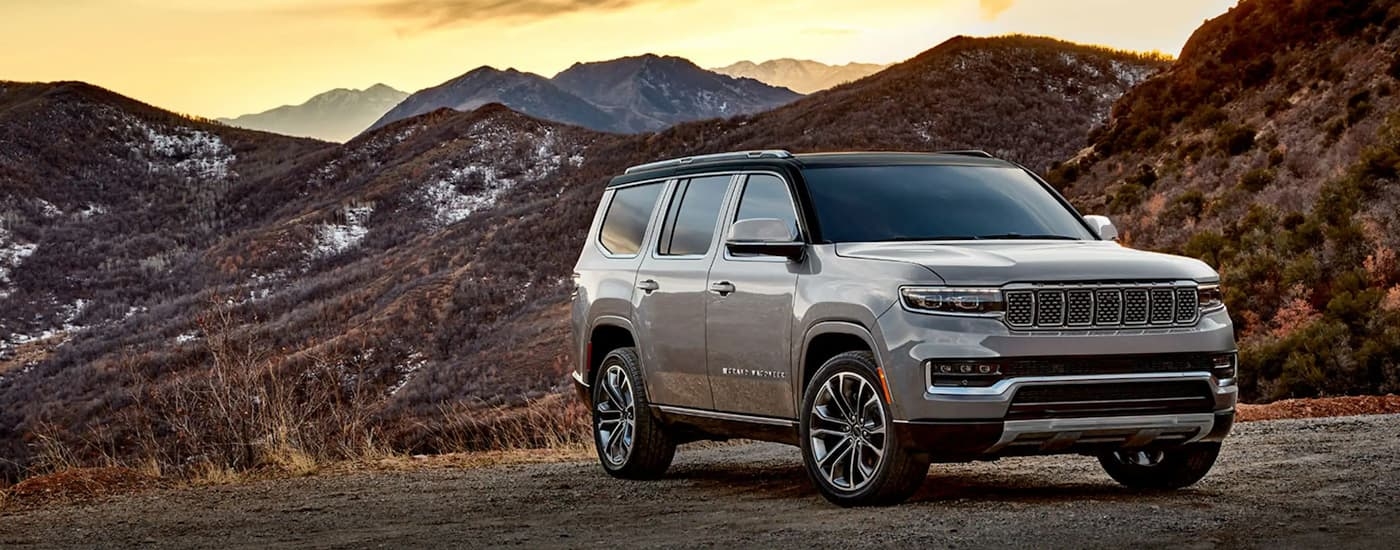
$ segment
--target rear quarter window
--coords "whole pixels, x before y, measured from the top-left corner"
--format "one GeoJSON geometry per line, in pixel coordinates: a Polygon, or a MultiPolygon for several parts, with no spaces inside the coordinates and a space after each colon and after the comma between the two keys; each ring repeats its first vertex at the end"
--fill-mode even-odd
{"type": "Polygon", "coordinates": [[[662,187],[661,183],[648,184],[621,188],[614,192],[603,221],[599,239],[603,248],[612,254],[624,256],[634,255],[639,252],[646,233],[646,229],[662,187]]]}

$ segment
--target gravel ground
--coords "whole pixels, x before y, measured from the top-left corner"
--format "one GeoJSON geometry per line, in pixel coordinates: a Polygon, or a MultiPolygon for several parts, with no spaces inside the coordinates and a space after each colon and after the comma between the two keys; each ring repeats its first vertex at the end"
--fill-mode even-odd
{"type": "Polygon", "coordinates": [[[1135,493],[1119,488],[1087,457],[1020,458],[970,465],[935,465],[922,490],[905,505],[879,509],[842,509],[827,504],[806,481],[796,449],[762,443],[682,451],[665,481],[625,482],[611,479],[590,462],[341,475],[260,482],[240,486],[169,489],[87,505],[60,505],[0,515],[0,547],[318,547],[425,546],[616,547],[620,546],[723,547],[897,546],[902,547],[1121,547],[1128,544],[1156,547],[1398,547],[1400,524],[1400,415],[1257,422],[1237,426],[1212,474],[1193,488],[1170,493],[1135,493]]]}

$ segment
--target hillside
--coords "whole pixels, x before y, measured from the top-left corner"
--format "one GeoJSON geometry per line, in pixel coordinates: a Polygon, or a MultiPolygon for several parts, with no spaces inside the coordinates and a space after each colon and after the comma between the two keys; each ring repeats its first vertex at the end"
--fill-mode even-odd
{"type": "Polygon", "coordinates": [[[705,150],[783,148],[795,151],[982,149],[1040,171],[1080,150],[1084,135],[1107,119],[1110,107],[1123,93],[1168,64],[1163,59],[1038,37],[1010,36],[994,38],[955,37],[909,60],[864,79],[821,92],[775,110],[728,124],[682,126],[667,134],[702,143],[705,150]]]}
{"type": "MultiPolygon", "coordinates": [[[[924,150],[984,146],[1037,167],[1068,156],[1124,89],[1161,66],[1160,61],[1046,39],[955,39],[879,74],[759,115],[686,123],[656,134],[612,135],[534,118],[493,103],[467,113],[442,109],[386,125],[339,146],[239,130],[176,117],[91,88],[78,98],[64,91],[77,85],[31,85],[0,95],[0,176],[10,201],[4,216],[38,220],[43,206],[25,206],[54,179],[37,170],[66,170],[73,193],[44,195],[66,214],[109,191],[106,172],[126,170],[137,187],[163,167],[113,135],[90,131],[129,117],[160,119],[162,135],[217,135],[235,158],[224,163],[221,148],[170,152],[179,167],[227,166],[232,190],[215,201],[166,199],[102,205],[155,227],[189,230],[201,216],[216,218],[203,233],[148,236],[126,224],[77,233],[37,222],[15,227],[13,245],[38,248],[9,269],[11,293],[0,316],[18,335],[0,364],[0,467],[9,475],[56,460],[37,441],[61,441],[80,460],[98,460],[104,452],[181,469],[197,465],[240,469],[287,456],[265,454],[286,447],[314,457],[345,456],[386,445],[416,452],[540,444],[552,437],[578,437],[568,423],[580,413],[566,406],[568,275],[604,181],[629,165],[666,157],[745,148],[924,150]],[[540,429],[553,421],[563,427],[553,435],[540,429]],[[70,308],[84,313],[66,322],[70,308]]],[[[213,170],[205,179],[170,179],[171,193],[207,194],[222,172],[213,170]]]]}
{"type": "Polygon", "coordinates": [[[803,94],[809,94],[849,82],[855,81],[885,69],[888,65],[864,63],[849,63],[842,65],[829,65],[815,61],[784,58],[755,63],[751,61],[742,61],[723,67],[710,69],[718,73],[738,78],[750,78],[775,86],[784,87],[803,94]]]}
{"type": "Polygon", "coordinates": [[[409,95],[381,83],[363,90],[337,89],[319,94],[299,105],[286,105],[262,112],[235,117],[217,119],[223,123],[237,127],[270,132],[291,136],[305,137],[337,142],[345,142],[367,128],[372,123],[409,95]]]}
{"type": "Polygon", "coordinates": [[[1400,214],[1400,54],[1400,4],[1394,1],[1286,0],[1246,0],[1228,13],[1207,22],[1190,39],[1173,67],[1134,89],[1114,106],[1111,124],[1091,136],[1090,147],[1052,172],[1052,178],[1084,211],[1113,213],[1131,245],[1201,257],[1221,270],[1231,311],[1241,338],[1242,390],[1249,399],[1400,391],[1400,214]]]}

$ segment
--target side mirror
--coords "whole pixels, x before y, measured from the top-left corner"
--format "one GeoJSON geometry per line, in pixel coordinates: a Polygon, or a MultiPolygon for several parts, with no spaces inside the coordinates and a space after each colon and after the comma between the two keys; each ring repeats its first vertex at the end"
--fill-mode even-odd
{"type": "Polygon", "coordinates": [[[1100,215],[1086,215],[1084,219],[1101,240],[1112,241],[1118,239],[1118,232],[1115,225],[1108,217],[1100,215]]]}
{"type": "Polygon", "coordinates": [[[750,254],[785,257],[796,261],[801,259],[805,252],[805,243],[801,242],[788,223],[778,219],[768,218],[756,218],[737,221],[731,227],[725,245],[731,254],[750,254]]]}

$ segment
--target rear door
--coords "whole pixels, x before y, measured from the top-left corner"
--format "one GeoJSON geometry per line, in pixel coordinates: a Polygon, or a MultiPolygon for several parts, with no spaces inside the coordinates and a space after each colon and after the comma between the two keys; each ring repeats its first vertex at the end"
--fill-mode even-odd
{"type": "MultiPolygon", "coordinates": [[[[722,246],[709,274],[706,331],[708,341],[707,362],[716,409],[721,411],[790,419],[794,418],[790,342],[793,324],[793,297],[800,265],[780,257],[729,254],[722,246]]],[[[772,174],[753,174],[744,177],[736,206],[724,227],[726,233],[731,222],[745,219],[774,218],[787,222],[794,234],[801,235],[790,187],[784,179],[772,174]]]]}
{"type": "Polygon", "coordinates": [[[654,244],[646,254],[637,275],[634,296],[640,345],[650,399],[659,404],[705,409],[714,408],[706,363],[706,309],[708,272],[721,245],[717,228],[734,177],[730,175],[712,175],[678,180],[671,188],[654,244]]]}

